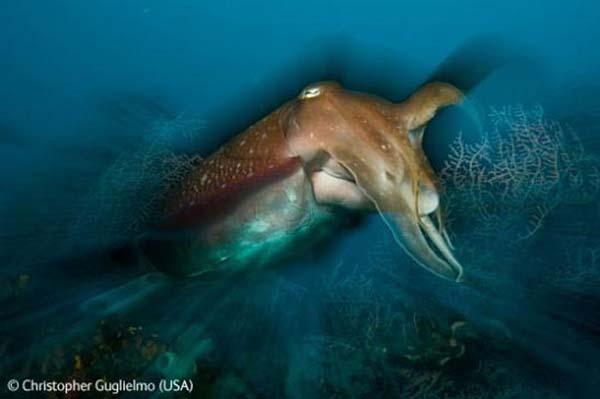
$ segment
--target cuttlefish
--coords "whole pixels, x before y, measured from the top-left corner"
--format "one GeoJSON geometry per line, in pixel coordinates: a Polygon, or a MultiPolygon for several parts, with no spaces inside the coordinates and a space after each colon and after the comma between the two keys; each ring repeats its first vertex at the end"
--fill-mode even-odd
{"type": "Polygon", "coordinates": [[[434,172],[422,148],[422,139],[426,125],[441,107],[461,102],[464,96],[451,84],[437,82],[426,84],[404,101],[396,104],[375,96],[346,90],[334,82],[319,82],[304,88],[297,97],[286,103],[232,139],[201,162],[167,198],[161,228],[146,237],[146,249],[155,255],[147,257],[164,269],[185,276],[197,276],[216,271],[234,271],[260,267],[289,252],[320,240],[328,232],[336,228],[340,212],[378,212],[398,243],[419,265],[438,275],[456,281],[462,280],[463,268],[453,254],[440,210],[440,188],[434,172]]]}

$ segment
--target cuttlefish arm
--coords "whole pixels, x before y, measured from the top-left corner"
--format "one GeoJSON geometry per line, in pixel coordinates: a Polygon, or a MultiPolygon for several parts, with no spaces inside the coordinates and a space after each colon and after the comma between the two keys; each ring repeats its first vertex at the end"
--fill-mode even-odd
{"type": "MultiPolygon", "coordinates": [[[[442,226],[436,227],[425,209],[421,215],[419,195],[422,191],[427,202],[427,195],[435,190],[436,182],[433,172],[422,152],[413,157],[405,157],[413,164],[403,165],[419,176],[414,188],[415,206],[412,210],[407,204],[397,201],[397,196],[387,191],[382,191],[381,187],[388,187],[371,173],[372,169],[362,167],[360,173],[356,173],[357,184],[374,203],[386,223],[393,233],[395,239],[417,263],[437,274],[461,282],[464,270],[451,251],[451,245],[442,226]],[[430,239],[441,256],[432,251],[426,239],[430,239]]],[[[426,125],[435,115],[440,108],[459,103],[462,99],[462,94],[451,85],[435,83],[427,85],[415,93],[406,101],[398,105],[401,120],[405,121],[405,129],[396,140],[399,145],[398,149],[421,144],[426,125]]],[[[424,204],[434,208],[440,215],[437,196],[433,200],[434,204],[424,204]]],[[[402,190],[404,185],[400,184],[396,189],[402,190]]],[[[384,178],[390,180],[389,175],[384,178]]]]}
{"type": "Polygon", "coordinates": [[[314,89],[319,91],[320,107],[340,116],[335,118],[310,108],[297,111],[288,134],[292,147],[305,159],[312,159],[315,153],[326,153],[348,171],[357,187],[381,215],[392,232],[395,239],[416,262],[436,274],[459,282],[463,274],[463,268],[453,255],[439,218],[437,228],[429,215],[435,212],[439,214],[439,197],[436,177],[421,147],[421,140],[426,125],[441,107],[458,103],[462,100],[462,93],[452,86],[444,83],[432,83],[423,87],[401,104],[392,104],[378,98],[345,92],[335,84],[322,84],[314,89]]]}

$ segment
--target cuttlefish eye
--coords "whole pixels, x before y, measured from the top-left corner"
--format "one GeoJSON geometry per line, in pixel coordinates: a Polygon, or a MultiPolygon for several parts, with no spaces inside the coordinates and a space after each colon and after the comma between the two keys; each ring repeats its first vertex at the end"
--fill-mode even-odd
{"type": "Polygon", "coordinates": [[[316,97],[320,95],[321,93],[321,88],[317,86],[310,86],[301,91],[298,97],[300,99],[307,99],[316,97]]]}

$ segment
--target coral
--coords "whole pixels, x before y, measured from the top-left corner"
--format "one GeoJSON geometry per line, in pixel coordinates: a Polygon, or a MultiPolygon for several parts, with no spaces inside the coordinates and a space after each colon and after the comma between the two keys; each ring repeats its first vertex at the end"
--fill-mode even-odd
{"type": "Polygon", "coordinates": [[[547,283],[553,286],[565,288],[572,292],[576,292],[583,293],[587,292],[594,293],[600,283],[600,246],[593,238],[585,237],[571,237],[563,239],[560,245],[562,251],[563,257],[548,273],[546,277],[547,283]]]}
{"type": "MultiPolygon", "coordinates": [[[[81,381],[87,381],[102,378],[112,379],[129,378],[139,375],[151,365],[166,349],[166,345],[161,342],[157,334],[146,332],[142,326],[124,324],[119,321],[103,321],[99,322],[96,328],[62,343],[54,343],[41,352],[29,351],[27,359],[19,364],[16,369],[0,369],[6,373],[24,378],[30,377],[65,379],[71,378],[81,381]]],[[[40,340],[44,332],[40,332],[40,340]]]]}
{"type": "Polygon", "coordinates": [[[157,121],[148,135],[147,141],[134,153],[122,153],[105,172],[78,210],[77,222],[74,231],[79,238],[93,237],[94,245],[102,247],[112,243],[130,239],[141,232],[158,217],[164,195],[176,184],[195,166],[201,161],[201,157],[195,155],[177,154],[176,143],[182,140],[193,140],[203,126],[202,121],[180,117],[174,119],[157,121]]]}
{"type": "Polygon", "coordinates": [[[443,366],[453,359],[457,359],[463,356],[466,350],[466,345],[459,338],[458,334],[459,330],[464,328],[467,323],[463,321],[455,321],[447,328],[431,317],[419,317],[415,313],[412,325],[405,324],[403,330],[403,336],[405,343],[405,351],[403,355],[408,360],[417,364],[430,364],[438,366],[443,366]]]}
{"type": "Polygon", "coordinates": [[[521,240],[532,237],[542,226],[547,215],[560,204],[588,202],[596,198],[600,189],[600,171],[597,160],[587,155],[578,136],[570,127],[562,125],[545,117],[542,107],[526,108],[520,105],[515,106],[491,107],[488,118],[493,129],[484,133],[480,142],[468,143],[461,133],[450,147],[450,153],[441,172],[441,178],[448,192],[448,214],[458,213],[469,214],[471,220],[477,221],[476,235],[489,236],[519,225],[516,237],[521,240]]]}
{"type": "Polygon", "coordinates": [[[368,268],[355,266],[349,274],[339,276],[338,271],[342,265],[338,264],[326,281],[324,291],[327,298],[328,308],[331,312],[330,316],[335,322],[335,328],[344,331],[356,331],[353,335],[355,340],[354,345],[365,346],[373,346],[375,341],[401,327],[402,323],[402,314],[389,303],[384,294],[376,285],[369,273],[368,268]]]}
{"type": "MultiPolygon", "coordinates": [[[[45,377],[68,376],[79,378],[136,376],[148,370],[167,376],[189,375],[196,383],[198,397],[283,397],[285,392],[304,397],[508,398],[513,397],[556,397],[552,391],[539,391],[520,375],[521,370],[502,355],[513,343],[484,329],[471,314],[460,315],[448,302],[442,307],[435,296],[415,299],[411,285],[429,280],[409,277],[416,267],[398,268],[397,246],[388,234],[340,260],[332,269],[315,268],[320,284],[307,284],[303,274],[295,281],[291,272],[266,276],[234,286],[200,282],[174,295],[179,319],[162,319],[155,324],[101,322],[97,328],[60,346],[52,346],[25,366],[45,377]],[[206,331],[189,329],[183,340],[172,340],[167,333],[155,334],[153,328],[172,329],[171,320],[187,323],[183,313],[206,323],[206,331]],[[206,338],[204,332],[216,334],[214,343],[206,338]]],[[[473,236],[488,238],[512,228],[519,243],[540,233],[548,214],[564,203],[580,203],[595,200],[600,190],[600,176],[597,162],[587,155],[573,130],[546,119],[540,107],[529,109],[518,106],[491,109],[490,118],[492,129],[477,143],[468,143],[462,134],[454,143],[441,175],[447,188],[449,217],[455,217],[452,226],[467,219],[473,236]]],[[[111,245],[139,234],[156,218],[164,193],[200,160],[196,157],[177,153],[177,139],[193,139],[201,123],[180,118],[158,121],[148,140],[136,152],[120,155],[76,210],[78,222],[74,229],[77,238],[94,246],[111,245]]],[[[562,286],[581,287],[583,282],[597,288],[600,251],[596,243],[568,242],[564,242],[566,262],[549,279],[562,286]]],[[[145,298],[137,285],[128,285],[97,296],[109,299],[108,306],[124,316],[128,301],[116,299],[145,298]]],[[[16,300],[32,292],[27,273],[0,277],[0,286],[7,287],[3,300],[16,300]]],[[[501,275],[507,274],[507,261],[491,255],[490,268],[501,275]]],[[[461,251],[484,252],[468,238],[457,242],[461,251]]],[[[0,337],[0,355],[19,343],[0,337]]],[[[451,292],[457,303],[465,298],[453,287],[451,292]]],[[[476,262],[469,262],[469,273],[481,266],[476,262]]],[[[498,280],[478,275],[496,284],[498,280]]]]}

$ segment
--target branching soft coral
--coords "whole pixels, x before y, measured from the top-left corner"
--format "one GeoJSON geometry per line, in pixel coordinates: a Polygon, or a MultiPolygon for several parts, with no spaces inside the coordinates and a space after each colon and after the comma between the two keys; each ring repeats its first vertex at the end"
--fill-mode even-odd
{"type": "Polygon", "coordinates": [[[178,141],[185,140],[192,140],[202,131],[203,121],[178,117],[173,119],[157,121],[147,140],[137,152],[123,154],[109,167],[84,201],[81,208],[77,209],[78,214],[75,230],[80,237],[93,236],[95,246],[111,245],[111,243],[128,240],[141,232],[156,219],[165,195],[173,185],[177,184],[201,159],[202,157],[177,153],[175,148],[178,141]]]}
{"type": "Polygon", "coordinates": [[[587,155],[577,134],[570,128],[546,118],[541,107],[526,108],[519,105],[491,108],[489,114],[492,130],[484,134],[480,142],[467,143],[461,133],[450,147],[450,154],[441,172],[442,179],[448,192],[448,213],[468,213],[471,220],[479,221],[475,234],[487,236],[496,234],[509,228],[517,228],[516,238],[523,239],[531,237],[540,229],[547,215],[561,203],[586,202],[593,200],[600,190],[600,171],[597,161],[587,155]]]}

